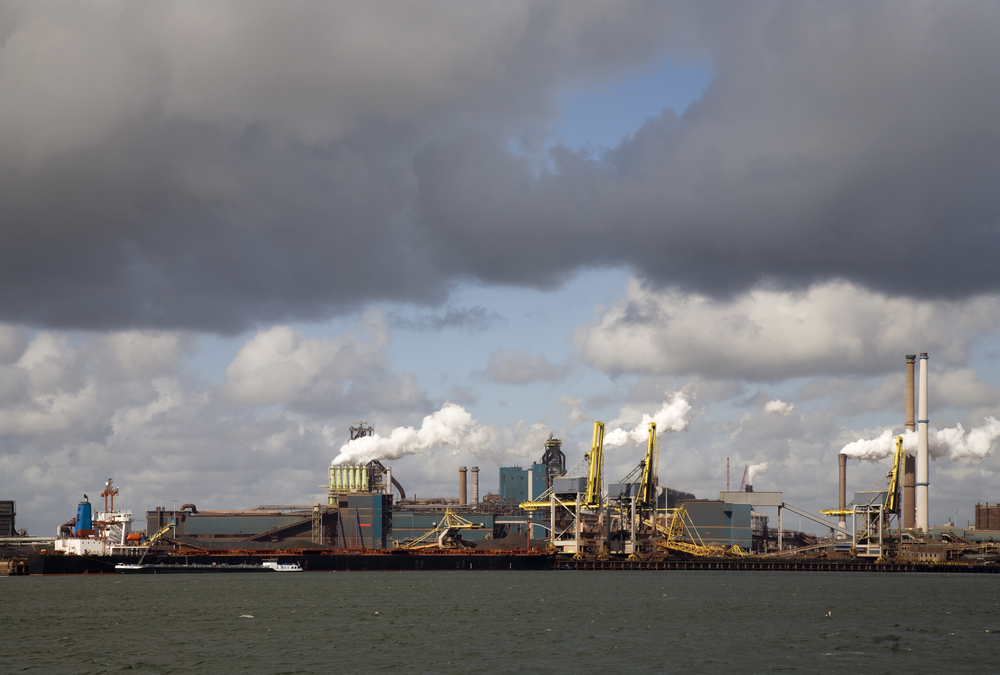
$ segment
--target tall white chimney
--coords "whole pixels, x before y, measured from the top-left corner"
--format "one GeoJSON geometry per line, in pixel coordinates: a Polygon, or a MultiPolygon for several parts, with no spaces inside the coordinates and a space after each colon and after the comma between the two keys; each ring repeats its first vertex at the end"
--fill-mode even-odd
{"type": "Polygon", "coordinates": [[[917,420],[918,445],[916,463],[916,528],[925,532],[929,527],[928,508],[929,465],[928,460],[928,426],[927,375],[928,357],[927,353],[920,353],[919,367],[918,419],[917,420]]]}
{"type": "Polygon", "coordinates": [[[471,496],[471,505],[474,509],[478,506],[479,500],[479,469],[476,465],[471,468],[471,496]]]}

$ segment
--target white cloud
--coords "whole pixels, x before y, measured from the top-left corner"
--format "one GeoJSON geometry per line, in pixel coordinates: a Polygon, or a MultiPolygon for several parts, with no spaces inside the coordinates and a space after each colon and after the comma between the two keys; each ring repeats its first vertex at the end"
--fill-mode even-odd
{"type": "Polygon", "coordinates": [[[332,336],[325,339],[310,339],[300,330],[287,326],[277,326],[257,332],[238,352],[226,370],[225,392],[235,400],[248,405],[271,405],[282,401],[297,400],[338,393],[352,380],[375,370],[382,371],[388,365],[383,351],[389,342],[388,330],[381,314],[369,313],[363,321],[366,330],[364,335],[332,336]]]}
{"type": "Polygon", "coordinates": [[[129,506],[139,511],[177,498],[219,508],[247,507],[257,503],[306,503],[319,499],[327,465],[346,436],[345,428],[362,414],[372,422],[420,416],[428,405],[425,394],[410,376],[391,371],[385,352],[390,338],[380,315],[363,315],[356,331],[312,339],[285,325],[258,332],[244,343],[227,370],[228,381],[218,387],[192,374],[193,340],[181,332],[125,331],[102,334],[41,331],[28,340],[18,330],[0,325],[0,338],[10,339],[17,360],[0,368],[0,495],[19,501],[19,523],[40,534],[38,524],[64,522],[82,493],[94,493],[110,475],[121,486],[129,506]]]}
{"type": "Polygon", "coordinates": [[[574,331],[574,343],[587,364],[611,373],[625,372],[736,377],[760,381],[775,381],[802,375],[839,374],[875,374],[895,367],[903,354],[927,350],[933,359],[949,364],[963,364],[976,340],[997,326],[1000,310],[996,297],[982,296],[960,301],[939,301],[889,297],[846,282],[820,283],[801,293],[758,288],[725,301],[675,290],[653,291],[633,279],[624,298],[606,310],[591,324],[574,331]]]}
{"type": "Polygon", "coordinates": [[[774,414],[784,416],[791,414],[795,406],[780,400],[773,400],[775,401],[770,401],[765,404],[764,409],[765,414],[774,414]]]}

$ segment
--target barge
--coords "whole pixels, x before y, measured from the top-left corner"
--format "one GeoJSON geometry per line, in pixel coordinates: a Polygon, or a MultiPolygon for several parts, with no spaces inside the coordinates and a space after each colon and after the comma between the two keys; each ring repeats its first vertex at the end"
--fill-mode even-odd
{"type": "MultiPolygon", "coordinates": [[[[555,554],[542,551],[503,551],[499,550],[471,551],[386,549],[377,550],[353,549],[318,549],[284,550],[277,557],[274,549],[265,550],[174,552],[150,552],[145,559],[146,567],[153,566],[157,569],[173,566],[252,566],[263,567],[266,562],[275,561],[282,565],[297,565],[304,571],[382,571],[535,570],[554,569],[555,554]]],[[[136,564],[136,556],[105,555],[44,554],[28,554],[25,567],[28,575],[115,574],[117,565],[136,564]]]]}

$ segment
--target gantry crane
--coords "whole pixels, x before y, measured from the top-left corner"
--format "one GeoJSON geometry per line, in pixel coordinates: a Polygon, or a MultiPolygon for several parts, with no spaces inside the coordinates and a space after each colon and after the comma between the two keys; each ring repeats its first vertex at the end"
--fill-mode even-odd
{"type": "Polygon", "coordinates": [[[654,515],[656,507],[656,482],[655,462],[658,439],[655,422],[649,422],[648,427],[648,438],[645,456],[633,470],[619,483],[611,487],[609,494],[609,504],[613,502],[619,515],[620,530],[614,538],[621,542],[625,540],[626,531],[628,535],[627,542],[624,546],[624,552],[628,553],[631,560],[639,559],[639,548],[637,536],[637,529],[654,515]]]}
{"type": "Polygon", "coordinates": [[[578,465],[569,471],[571,475],[585,460],[588,465],[587,476],[566,477],[553,480],[553,486],[533,500],[520,503],[521,508],[529,512],[545,509],[549,511],[550,546],[578,557],[590,552],[601,556],[605,555],[601,521],[603,517],[604,496],[602,491],[603,483],[603,449],[605,426],[603,421],[595,421],[591,448],[578,465]],[[596,529],[584,523],[583,510],[598,513],[596,529]]]}
{"type": "Polygon", "coordinates": [[[872,557],[883,560],[895,557],[898,549],[896,539],[890,534],[894,517],[897,523],[901,509],[899,496],[900,480],[906,453],[903,447],[903,437],[898,435],[895,439],[895,448],[892,464],[885,477],[865,491],[857,493],[872,495],[867,503],[854,503],[845,509],[830,509],[820,511],[823,516],[844,516],[851,515],[853,519],[853,537],[852,550],[858,557],[872,557]],[[879,489],[884,481],[885,489],[879,489]]]}

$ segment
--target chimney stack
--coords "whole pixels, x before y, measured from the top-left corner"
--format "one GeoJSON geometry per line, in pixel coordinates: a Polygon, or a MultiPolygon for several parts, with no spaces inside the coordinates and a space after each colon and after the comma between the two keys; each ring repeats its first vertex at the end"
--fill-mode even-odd
{"type": "MultiPolygon", "coordinates": [[[[839,472],[839,510],[842,511],[846,510],[846,475],[847,455],[843,454],[838,454],[839,472]]],[[[842,514],[839,517],[839,521],[838,525],[842,528],[846,529],[846,516],[842,514]]],[[[842,533],[838,533],[838,537],[843,537],[842,533]]]]}
{"type": "Polygon", "coordinates": [[[467,494],[467,470],[465,466],[459,466],[459,504],[464,505],[468,505],[467,494]]]}
{"type": "Polygon", "coordinates": [[[479,502],[479,469],[476,465],[470,468],[472,473],[471,484],[471,499],[473,507],[477,507],[479,502]]]}
{"type": "MultiPolygon", "coordinates": [[[[914,455],[906,454],[904,458],[903,497],[903,529],[914,529],[916,524],[915,491],[915,459],[914,455]]],[[[907,372],[905,400],[905,429],[911,432],[915,431],[914,410],[914,371],[916,355],[906,355],[907,372]]]]}
{"type": "Polygon", "coordinates": [[[917,426],[918,440],[918,448],[916,460],[916,527],[923,532],[929,528],[928,507],[928,476],[929,472],[928,455],[928,423],[927,365],[928,357],[927,353],[920,353],[918,412],[917,426]]]}

